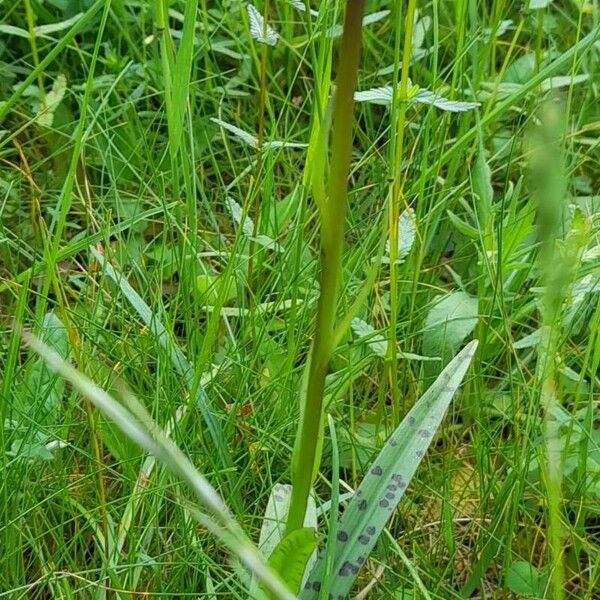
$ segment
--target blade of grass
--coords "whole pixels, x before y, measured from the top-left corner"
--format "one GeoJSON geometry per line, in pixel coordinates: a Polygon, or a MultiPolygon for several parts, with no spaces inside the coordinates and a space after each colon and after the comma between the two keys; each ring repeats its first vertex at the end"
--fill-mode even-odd
{"type": "Polygon", "coordinates": [[[118,403],[115,399],[89,379],[74,368],[59,355],[34,336],[24,331],[21,334],[26,343],[45,360],[50,368],[70,382],[76,390],[87,398],[112,421],[126,435],[133,441],[165,464],[172,473],[180,478],[187,484],[201,504],[210,512],[211,516],[203,514],[196,509],[193,514],[206,527],[250,570],[276,598],[283,600],[294,600],[294,596],[281,581],[268,567],[259,552],[233,518],[229,509],[218,493],[198,471],[187,457],[155,423],[138,402],[134,414],[118,403]]]}

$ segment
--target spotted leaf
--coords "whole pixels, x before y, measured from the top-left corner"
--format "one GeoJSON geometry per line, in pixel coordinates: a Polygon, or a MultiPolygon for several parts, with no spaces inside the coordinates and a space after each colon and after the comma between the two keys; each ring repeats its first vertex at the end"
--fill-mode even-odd
{"type": "MultiPolygon", "coordinates": [[[[373,463],[342,516],[337,528],[337,538],[330,568],[322,557],[318,559],[308,578],[307,582],[327,580],[331,584],[330,591],[334,598],[344,598],[349,594],[356,576],[369,555],[389,518],[404,494],[433,438],[456,391],[465,375],[475,351],[478,342],[472,341],[452,360],[412,409],[389,439],[373,463]]],[[[320,594],[311,587],[305,586],[300,595],[301,600],[317,600],[320,594]]]]}

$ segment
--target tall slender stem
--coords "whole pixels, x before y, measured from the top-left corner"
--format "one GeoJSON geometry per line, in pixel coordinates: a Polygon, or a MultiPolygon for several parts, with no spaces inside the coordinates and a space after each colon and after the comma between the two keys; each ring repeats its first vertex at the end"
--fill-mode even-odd
{"type": "MultiPolygon", "coordinates": [[[[389,211],[390,265],[390,314],[388,354],[388,360],[392,402],[393,422],[395,426],[399,420],[399,391],[397,377],[397,343],[396,336],[397,328],[398,296],[397,267],[396,263],[398,244],[398,221],[401,207],[403,186],[401,173],[404,144],[404,136],[406,124],[406,116],[410,61],[412,50],[412,40],[414,19],[416,8],[416,0],[409,0],[405,20],[405,32],[399,93],[394,89],[394,98],[392,118],[392,125],[394,129],[392,141],[392,170],[389,211]]],[[[400,21],[400,6],[398,12],[397,25],[400,21]]],[[[397,81],[397,71],[394,79],[397,81]]]]}
{"type": "Polygon", "coordinates": [[[308,376],[301,420],[297,436],[292,477],[293,488],[287,527],[288,533],[303,526],[309,494],[318,461],[319,438],[322,434],[324,386],[330,360],[334,350],[333,333],[341,274],[349,175],[353,135],[352,129],[354,98],[359,64],[364,0],[348,0],[346,7],[333,112],[332,156],[328,184],[328,200],[321,213],[320,293],[317,310],[315,335],[308,367],[308,376]]]}

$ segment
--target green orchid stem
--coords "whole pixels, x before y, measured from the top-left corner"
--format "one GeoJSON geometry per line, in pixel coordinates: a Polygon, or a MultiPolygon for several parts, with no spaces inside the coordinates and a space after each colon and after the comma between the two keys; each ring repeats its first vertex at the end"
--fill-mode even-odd
{"type": "Polygon", "coordinates": [[[333,335],[339,287],[341,276],[349,176],[353,136],[352,131],[354,98],[359,64],[364,0],[347,0],[342,40],[338,64],[337,89],[335,93],[333,111],[332,156],[328,184],[328,199],[321,211],[321,242],[320,293],[317,310],[315,335],[308,367],[308,376],[301,420],[297,436],[292,477],[293,488],[287,526],[287,534],[303,526],[308,499],[318,461],[318,449],[323,417],[323,399],[325,382],[330,360],[334,350],[333,335]]]}

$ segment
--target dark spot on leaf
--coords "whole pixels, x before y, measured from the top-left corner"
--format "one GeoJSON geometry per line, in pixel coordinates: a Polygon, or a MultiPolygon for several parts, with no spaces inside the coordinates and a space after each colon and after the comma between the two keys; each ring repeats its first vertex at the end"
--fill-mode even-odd
{"type": "Polygon", "coordinates": [[[353,571],[351,563],[347,561],[345,561],[340,569],[338,574],[341,576],[346,576],[350,575],[353,571]]]}
{"type": "Polygon", "coordinates": [[[421,458],[424,456],[424,452],[421,450],[417,450],[415,453],[416,457],[421,458]]]}
{"type": "Polygon", "coordinates": [[[386,498],[390,500],[393,500],[395,498],[395,494],[393,492],[390,492],[386,493],[386,498]]]}
{"type": "Polygon", "coordinates": [[[391,438],[389,442],[390,446],[392,447],[396,447],[397,445],[397,441],[393,438],[391,438]]]}
{"type": "Polygon", "coordinates": [[[401,485],[403,482],[403,478],[401,474],[397,473],[392,476],[393,481],[397,482],[396,483],[396,484],[401,485]]]}
{"type": "Polygon", "coordinates": [[[368,544],[370,539],[367,535],[363,534],[361,534],[358,539],[359,543],[363,545],[367,545],[368,544]]]}
{"type": "Polygon", "coordinates": [[[378,476],[382,475],[383,471],[381,466],[377,465],[373,466],[370,472],[371,472],[371,474],[378,476]]]}
{"type": "Polygon", "coordinates": [[[365,561],[365,557],[361,555],[357,557],[357,561],[358,565],[362,565],[365,561]]]}
{"type": "Polygon", "coordinates": [[[318,581],[316,581],[312,583],[312,589],[315,591],[319,592],[321,588],[321,583],[318,581]]]}
{"type": "Polygon", "coordinates": [[[351,570],[354,575],[356,575],[359,571],[359,566],[350,564],[350,568],[351,570]]]}
{"type": "Polygon", "coordinates": [[[274,496],[274,500],[279,503],[283,502],[283,500],[284,500],[282,496],[275,494],[274,496]]]}
{"type": "Polygon", "coordinates": [[[414,425],[415,423],[415,418],[413,416],[409,416],[411,417],[408,417],[408,424],[410,425],[414,425]]]}
{"type": "Polygon", "coordinates": [[[379,506],[383,508],[385,508],[389,507],[389,503],[388,500],[384,499],[383,499],[379,501],[379,506]]]}
{"type": "Polygon", "coordinates": [[[347,541],[348,538],[348,534],[344,531],[339,531],[337,535],[337,540],[343,542],[347,541]]]}
{"type": "Polygon", "coordinates": [[[364,511],[367,507],[367,501],[366,499],[362,499],[359,503],[358,505],[358,509],[361,511],[364,511]]]}
{"type": "Polygon", "coordinates": [[[391,490],[392,491],[396,491],[398,487],[396,484],[392,483],[390,483],[389,485],[388,483],[387,489],[391,490]]]}
{"type": "Polygon", "coordinates": [[[376,532],[376,528],[373,526],[369,526],[366,530],[367,534],[372,535],[374,535],[376,532]]]}
{"type": "Polygon", "coordinates": [[[429,430],[425,429],[422,429],[418,431],[418,434],[423,438],[428,438],[431,436],[431,432],[429,430]]]}

